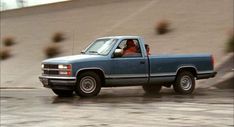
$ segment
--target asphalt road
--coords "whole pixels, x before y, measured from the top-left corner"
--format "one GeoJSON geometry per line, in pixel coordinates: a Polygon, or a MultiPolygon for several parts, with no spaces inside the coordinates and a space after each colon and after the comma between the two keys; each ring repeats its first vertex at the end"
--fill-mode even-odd
{"type": "Polygon", "coordinates": [[[146,95],[144,93],[140,88],[136,87],[126,88],[114,88],[102,89],[100,95],[94,98],[83,99],[77,96],[66,98],[61,98],[56,96],[50,91],[46,89],[21,89],[15,90],[11,89],[1,89],[1,127],[97,127],[144,127],[199,127],[234,127],[233,115],[234,101],[234,90],[232,89],[221,90],[217,89],[196,89],[196,92],[192,95],[176,95],[172,90],[164,89],[160,94],[152,96],[146,95]]]}

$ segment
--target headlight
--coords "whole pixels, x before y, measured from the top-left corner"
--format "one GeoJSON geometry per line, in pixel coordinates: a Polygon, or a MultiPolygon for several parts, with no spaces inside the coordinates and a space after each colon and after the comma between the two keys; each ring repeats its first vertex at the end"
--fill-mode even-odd
{"type": "Polygon", "coordinates": [[[73,73],[70,72],[72,72],[71,67],[71,65],[58,65],[59,70],[60,68],[59,73],[61,75],[65,75],[69,76],[73,73]]]}
{"type": "Polygon", "coordinates": [[[58,68],[61,69],[71,69],[71,65],[58,65],[58,68]]]}
{"type": "Polygon", "coordinates": [[[66,66],[64,65],[58,65],[58,68],[61,69],[65,69],[66,66]]]}
{"type": "Polygon", "coordinates": [[[43,69],[44,68],[44,64],[41,64],[41,68],[43,69]]]}

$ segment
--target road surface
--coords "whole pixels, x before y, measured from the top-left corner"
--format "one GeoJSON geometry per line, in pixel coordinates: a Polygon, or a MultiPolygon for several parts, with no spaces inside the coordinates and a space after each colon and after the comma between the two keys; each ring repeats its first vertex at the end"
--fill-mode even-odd
{"type": "Polygon", "coordinates": [[[140,87],[125,87],[121,88],[108,88],[102,89],[100,95],[94,98],[83,99],[77,96],[66,98],[56,97],[50,90],[46,89],[1,89],[1,127],[132,127],[179,127],[234,127],[233,119],[234,89],[228,89],[224,90],[216,89],[196,89],[196,92],[192,95],[177,95],[170,89],[163,89],[160,94],[152,96],[146,95],[140,87]]]}

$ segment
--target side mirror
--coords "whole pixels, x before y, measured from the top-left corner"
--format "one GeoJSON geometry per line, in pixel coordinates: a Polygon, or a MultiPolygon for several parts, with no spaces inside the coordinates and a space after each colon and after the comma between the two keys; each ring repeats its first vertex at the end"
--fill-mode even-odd
{"type": "Polygon", "coordinates": [[[121,57],[123,54],[123,50],[121,49],[116,49],[114,52],[113,57],[121,57]]]}
{"type": "Polygon", "coordinates": [[[83,50],[79,53],[84,54],[85,54],[85,50],[83,50]]]}

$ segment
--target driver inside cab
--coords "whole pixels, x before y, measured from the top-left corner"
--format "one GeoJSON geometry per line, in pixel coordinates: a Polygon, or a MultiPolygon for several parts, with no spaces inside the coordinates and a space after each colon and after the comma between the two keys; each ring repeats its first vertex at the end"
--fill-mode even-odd
{"type": "Polygon", "coordinates": [[[126,47],[122,50],[125,50],[123,52],[123,56],[129,55],[133,55],[137,54],[137,47],[133,40],[132,39],[128,39],[126,43],[126,47]]]}

